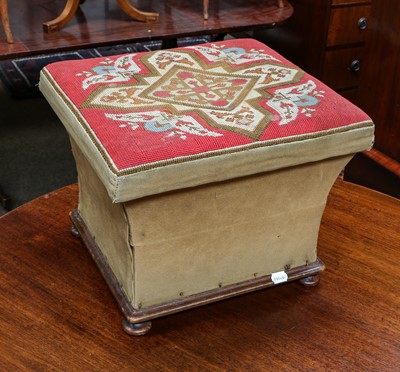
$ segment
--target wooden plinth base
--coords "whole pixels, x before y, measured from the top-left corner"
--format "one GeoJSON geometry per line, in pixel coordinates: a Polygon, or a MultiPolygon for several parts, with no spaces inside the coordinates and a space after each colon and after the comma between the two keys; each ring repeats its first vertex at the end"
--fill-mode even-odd
{"type": "MultiPolygon", "coordinates": [[[[204,305],[254,291],[270,287],[276,285],[272,280],[270,275],[265,276],[207,291],[175,300],[165,303],[138,309],[132,307],[126,296],[122,290],[115,276],[84,222],[77,211],[73,211],[70,215],[73,224],[72,229],[72,233],[76,236],[80,236],[98,267],[118,304],[124,316],[123,323],[123,328],[129,335],[143,335],[149,332],[151,325],[150,320],[199,306],[204,305]]],[[[319,258],[315,262],[304,266],[290,269],[286,271],[289,281],[299,280],[301,284],[308,286],[314,286],[318,284],[319,278],[319,273],[326,269],[324,264],[319,258]]]]}

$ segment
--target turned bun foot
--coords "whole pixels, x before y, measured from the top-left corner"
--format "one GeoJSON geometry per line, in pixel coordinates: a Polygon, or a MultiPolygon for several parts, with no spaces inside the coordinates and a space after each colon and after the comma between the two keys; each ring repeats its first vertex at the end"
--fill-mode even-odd
{"type": "Polygon", "coordinates": [[[300,279],[299,280],[299,281],[302,285],[312,287],[318,285],[320,279],[320,275],[318,274],[310,276],[300,279]]]}
{"type": "Polygon", "coordinates": [[[122,319],[122,324],[124,331],[130,335],[139,336],[147,334],[150,330],[152,326],[152,322],[150,321],[139,323],[131,323],[125,319],[122,319]]]}
{"type": "Polygon", "coordinates": [[[77,236],[75,237],[79,237],[80,235],[79,231],[78,230],[75,225],[76,224],[72,224],[71,227],[71,231],[72,235],[77,236]]]}

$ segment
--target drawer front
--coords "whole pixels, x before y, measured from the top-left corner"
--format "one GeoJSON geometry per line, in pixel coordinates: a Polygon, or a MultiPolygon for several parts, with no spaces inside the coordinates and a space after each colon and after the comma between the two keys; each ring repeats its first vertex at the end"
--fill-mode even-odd
{"type": "Polygon", "coordinates": [[[325,54],[325,61],[322,76],[322,81],[335,90],[354,87],[358,86],[360,73],[363,61],[362,56],[365,47],[358,47],[356,48],[352,48],[328,51],[325,54]]]}
{"type": "Polygon", "coordinates": [[[337,94],[338,93],[342,96],[350,101],[355,104],[357,104],[357,95],[358,89],[356,88],[351,88],[353,89],[338,90],[337,94]]]}
{"type": "Polygon", "coordinates": [[[368,22],[371,11],[371,5],[364,5],[362,6],[345,7],[337,8],[332,8],[329,28],[327,40],[327,47],[354,43],[363,42],[365,38],[366,30],[368,27],[368,22]]]}

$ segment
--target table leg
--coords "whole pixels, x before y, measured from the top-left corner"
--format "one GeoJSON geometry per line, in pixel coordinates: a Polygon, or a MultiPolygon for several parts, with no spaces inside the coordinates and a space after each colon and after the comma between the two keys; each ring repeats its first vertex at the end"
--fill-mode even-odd
{"type": "MultiPolygon", "coordinates": [[[[61,14],[55,19],[48,22],[43,23],[43,28],[44,32],[48,33],[58,31],[66,24],[70,21],[75,14],[82,0],[67,0],[65,7],[61,14]]],[[[158,13],[140,11],[129,3],[129,0],[117,0],[119,5],[124,12],[136,20],[141,21],[157,21],[159,17],[158,13]]],[[[6,0],[0,0],[1,2],[6,0]]]]}
{"type": "Polygon", "coordinates": [[[204,20],[208,20],[209,14],[208,15],[209,5],[209,0],[203,0],[203,14],[204,20]]]}
{"type": "Polygon", "coordinates": [[[43,28],[44,32],[48,33],[58,31],[66,24],[72,19],[76,12],[80,3],[80,0],[67,0],[67,2],[61,14],[56,18],[55,19],[48,22],[43,23],[43,28]]]}
{"type": "Polygon", "coordinates": [[[129,3],[129,0],[117,0],[118,3],[121,9],[128,15],[136,20],[141,21],[157,21],[159,17],[159,14],[154,12],[144,12],[139,10],[133,6],[129,3]]]}
{"type": "Polygon", "coordinates": [[[0,0],[0,13],[2,22],[6,37],[7,42],[9,43],[13,43],[14,41],[9,22],[7,0],[0,0]]]}

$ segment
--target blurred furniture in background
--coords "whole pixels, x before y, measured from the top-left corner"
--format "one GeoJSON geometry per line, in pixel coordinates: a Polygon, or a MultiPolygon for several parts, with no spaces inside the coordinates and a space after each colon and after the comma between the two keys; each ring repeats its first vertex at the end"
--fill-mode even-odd
{"type": "MultiPolygon", "coordinates": [[[[42,54],[55,53],[66,51],[116,44],[125,44],[150,40],[161,40],[166,41],[189,36],[208,35],[222,35],[239,31],[246,31],[277,26],[292,16],[293,8],[288,0],[282,0],[283,8],[278,8],[276,0],[265,0],[261,3],[257,0],[237,0],[233,2],[226,2],[214,1],[213,6],[213,15],[206,23],[202,17],[203,9],[203,2],[198,1],[188,4],[187,0],[140,1],[140,7],[149,8],[160,15],[158,22],[135,22],[120,9],[121,4],[116,1],[102,0],[87,0],[89,6],[80,6],[71,20],[60,32],[43,33],[43,21],[54,18],[54,14],[62,13],[59,7],[60,2],[41,0],[20,0],[9,4],[10,16],[13,20],[13,33],[17,40],[14,44],[0,43],[0,59],[10,59],[42,54]]],[[[74,0],[69,0],[71,7],[74,0]]]]}
{"type": "Polygon", "coordinates": [[[374,151],[368,152],[358,155],[346,170],[348,180],[361,180],[366,186],[374,188],[400,198],[400,80],[400,24],[399,20],[400,4],[399,0],[389,0],[383,1],[373,0],[366,41],[366,49],[363,63],[361,67],[359,86],[355,103],[369,114],[376,124],[374,151]],[[371,171],[375,167],[379,172],[374,176],[371,171]]]}
{"type": "Polygon", "coordinates": [[[397,18],[400,13],[400,2],[396,0],[381,1],[377,0],[291,0],[295,13],[286,23],[275,29],[255,31],[255,37],[269,45],[305,70],[321,80],[360,107],[370,115],[376,125],[376,138],[374,150],[356,155],[346,168],[345,179],[361,184],[400,198],[400,121],[400,45],[400,23],[397,18]]]}
{"type": "Polygon", "coordinates": [[[0,188],[0,215],[1,215],[7,212],[10,208],[10,201],[9,197],[4,194],[0,188]]]}
{"type": "MultiPolygon", "coordinates": [[[[208,20],[209,16],[209,0],[203,0],[203,16],[204,20],[208,20]]],[[[276,0],[279,8],[283,8],[284,6],[284,1],[282,0],[276,0]]]]}
{"type": "Polygon", "coordinates": [[[361,66],[364,64],[365,43],[371,11],[371,0],[292,0],[291,2],[295,10],[291,19],[276,30],[264,30],[255,32],[255,36],[283,54],[306,71],[322,80],[328,85],[350,100],[354,101],[359,83],[361,66]]]}
{"type": "MultiPolygon", "coordinates": [[[[86,0],[67,0],[65,7],[60,15],[55,19],[51,21],[43,23],[43,28],[45,32],[51,32],[58,31],[66,24],[70,21],[75,14],[77,10],[79,5],[86,0]]],[[[151,12],[147,12],[141,11],[129,3],[129,0],[117,0],[119,5],[124,12],[136,20],[146,22],[156,22],[159,17],[159,13],[151,12]]],[[[204,20],[208,20],[209,14],[209,0],[203,0],[203,16],[204,20]]],[[[284,6],[283,0],[276,0],[279,8],[283,8],[284,6]]]]}
{"type": "MultiPolygon", "coordinates": [[[[77,10],[79,5],[86,0],[67,0],[65,7],[60,15],[55,19],[50,21],[43,24],[43,30],[46,32],[53,32],[58,31],[65,25],[70,21],[75,14],[77,10]]],[[[159,13],[153,13],[145,12],[141,11],[129,3],[129,0],[117,0],[120,7],[124,12],[134,19],[140,21],[148,22],[149,21],[158,21],[159,13]]]]}
{"type": "MultiPolygon", "coordinates": [[[[11,44],[14,42],[9,22],[8,9],[7,0],[0,0],[0,14],[2,23],[6,37],[7,42],[11,44]]],[[[8,197],[1,193],[1,190],[0,192],[0,206],[3,208],[8,209],[9,199],[8,197]]]]}

